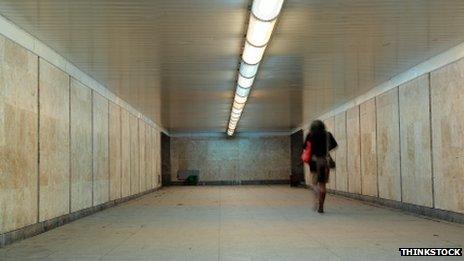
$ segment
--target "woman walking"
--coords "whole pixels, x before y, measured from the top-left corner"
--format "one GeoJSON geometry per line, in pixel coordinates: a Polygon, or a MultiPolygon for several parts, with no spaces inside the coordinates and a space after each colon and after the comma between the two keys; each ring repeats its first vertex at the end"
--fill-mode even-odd
{"type": "Polygon", "coordinates": [[[326,130],[325,124],[321,120],[316,120],[311,123],[310,131],[306,137],[305,142],[303,145],[306,152],[310,151],[309,159],[304,161],[309,164],[310,170],[312,177],[313,190],[315,194],[315,204],[314,208],[320,213],[324,213],[324,204],[326,193],[326,184],[329,180],[330,168],[335,168],[335,163],[328,153],[339,145],[338,144],[332,134],[326,130]]]}

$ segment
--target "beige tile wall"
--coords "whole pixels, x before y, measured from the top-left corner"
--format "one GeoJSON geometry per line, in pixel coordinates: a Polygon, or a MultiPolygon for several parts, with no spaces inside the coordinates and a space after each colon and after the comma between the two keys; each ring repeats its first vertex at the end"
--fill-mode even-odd
{"type": "MultiPolygon", "coordinates": [[[[335,108],[335,137],[339,142],[343,140],[343,128],[346,127],[346,161],[348,192],[384,198],[422,206],[431,207],[460,213],[464,213],[464,67],[464,60],[460,59],[432,72],[421,75],[414,79],[360,104],[346,110],[346,126],[343,126],[343,118],[335,108]]],[[[343,190],[343,186],[339,183],[343,170],[337,169],[336,190],[343,190]]],[[[337,166],[340,167],[340,161],[344,152],[337,151],[337,166]]],[[[305,167],[305,177],[308,177],[308,171],[305,167]]]]}
{"type": "MultiPolygon", "coordinates": [[[[347,161],[348,191],[352,193],[361,194],[362,190],[361,162],[360,130],[360,115],[359,106],[356,106],[347,110],[347,150],[347,161]]],[[[335,137],[336,139],[339,137],[335,137]]]]}
{"type": "MultiPolygon", "coordinates": [[[[130,178],[131,148],[139,149],[138,133],[134,132],[136,139],[131,139],[131,131],[130,124],[135,121],[136,131],[139,117],[134,116],[131,123],[128,111],[115,104],[108,103],[108,99],[94,91],[43,59],[0,35],[0,234],[12,231],[38,222],[47,220],[92,206],[92,197],[95,206],[130,194],[130,178]]],[[[155,140],[145,144],[145,151],[152,151],[152,156],[155,160],[160,154],[160,148],[153,145],[160,142],[155,140]]],[[[160,139],[159,131],[143,120],[143,125],[151,131],[152,139],[160,139]]],[[[147,191],[152,185],[145,184],[139,192],[147,191]]],[[[142,174],[146,177],[154,176],[154,169],[150,173],[146,172],[142,174]]]]}
{"type": "Polygon", "coordinates": [[[38,130],[38,57],[12,42],[0,37],[0,233],[2,233],[37,222],[38,218],[38,130]]]}
{"type": "Polygon", "coordinates": [[[121,173],[121,192],[123,197],[131,195],[131,156],[130,121],[130,113],[124,109],[121,108],[121,173]]]}
{"type": "Polygon", "coordinates": [[[70,118],[71,150],[71,203],[71,212],[87,208],[92,206],[92,186],[93,182],[92,155],[93,148],[92,131],[92,94],[91,90],[76,80],[71,78],[70,100],[71,112],[70,118]]]}
{"type": "Polygon", "coordinates": [[[434,191],[435,207],[437,208],[464,213],[464,60],[461,60],[431,73],[430,77],[431,85],[432,134],[434,191]]]}
{"type": "Polygon", "coordinates": [[[430,207],[433,207],[432,174],[431,143],[430,107],[429,100],[430,91],[429,88],[429,74],[422,76],[399,87],[399,101],[401,110],[400,117],[401,168],[402,196],[404,202],[430,207]]]}
{"type": "Polygon", "coordinates": [[[383,198],[401,201],[401,190],[400,149],[399,126],[399,113],[398,88],[394,88],[387,92],[380,95],[376,98],[377,112],[376,120],[377,132],[377,166],[378,180],[379,196],[383,198]]]}
{"type": "Polygon", "coordinates": [[[152,136],[153,134],[150,126],[147,125],[145,130],[146,144],[146,153],[145,157],[146,165],[146,171],[145,175],[146,177],[146,181],[144,189],[151,189],[153,186],[154,166],[154,162],[153,147],[152,149],[153,144],[153,140],[154,138],[152,136]]]}
{"type": "Polygon", "coordinates": [[[110,200],[114,200],[122,197],[121,181],[122,173],[121,168],[122,170],[121,139],[121,108],[117,105],[111,102],[109,104],[109,176],[109,180],[110,184],[109,189],[110,200]]]}
{"type": "Polygon", "coordinates": [[[69,105],[69,86],[70,80],[67,74],[42,59],[39,59],[39,129],[39,185],[39,220],[42,221],[69,213],[70,171],[70,160],[69,105]]]}
{"type": "MultiPolygon", "coordinates": [[[[155,163],[154,168],[155,166],[154,177],[154,186],[156,187],[160,187],[161,185],[161,177],[162,173],[161,172],[162,164],[161,157],[161,153],[155,153],[154,155],[155,159],[155,163]]],[[[156,148],[156,151],[161,151],[161,132],[156,131],[153,136],[155,140],[154,141],[154,146],[152,147],[156,148]]]]}
{"type": "MultiPolygon", "coordinates": [[[[329,177],[329,181],[327,184],[327,188],[332,189],[336,189],[337,171],[336,169],[331,169],[330,172],[329,177]]],[[[334,117],[330,117],[330,118],[324,120],[324,124],[326,125],[327,131],[328,131],[333,134],[335,133],[335,121],[334,117]]],[[[333,150],[332,152],[330,152],[331,155],[334,160],[337,161],[336,154],[333,150]]]]}
{"type": "Polygon", "coordinates": [[[109,109],[108,100],[101,95],[93,91],[93,205],[95,206],[103,203],[109,201],[109,161],[108,140],[109,142],[108,123],[109,109]]]}
{"type": "Polygon", "coordinates": [[[361,152],[361,168],[362,194],[370,196],[378,196],[377,156],[376,123],[376,103],[374,98],[365,102],[360,105],[360,130],[361,152]]]}
{"type": "Polygon", "coordinates": [[[137,117],[133,115],[129,114],[130,138],[130,181],[131,187],[130,194],[132,195],[136,194],[140,192],[140,172],[139,174],[140,167],[140,163],[139,156],[140,152],[139,143],[139,126],[137,117]]]}
{"type": "Polygon", "coordinates": [[[145,189],[147,181],[147,175],[146,177],[147,172],[146,145],[147,138],[146,137],[146,126],[144,122],[140,119],[139,120],[139,165],[140,177],[139,179],[140,183],[139,185],[140,191],[146,190],[145,189]]]}
{"type": "Polygon", "coordinates": [[[346,112],[339,113],[335,117],[335,129],[333,134],[336,139],[338,146],[335,151],[335,157],[337,166],[336,167],[336,189],[342,191],[348,191],[347,163],[347,147],[346,124],[346,112]]]}

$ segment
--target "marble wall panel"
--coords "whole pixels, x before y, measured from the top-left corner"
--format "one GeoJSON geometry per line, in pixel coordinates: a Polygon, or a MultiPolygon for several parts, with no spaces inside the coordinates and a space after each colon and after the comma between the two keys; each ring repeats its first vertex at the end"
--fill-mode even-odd
{"type": "Polygon", "coordinates": [[[147,182],[147,169],[148,164],[146,164],[146,141],[147,141],[145,133],[146,131],[146,123],[141,119],[139,119],[139,177],[140,175],[139,182],[140,192],[146,191],[145,190],[147,182]]]}
{"type": "Polygon", "coordinates": [[[39,138],[40,142],[39,149],[39,185],[39,220],[43,221],[69,213],[70,175],[70,135],[69,103],[70,97],[69,76],[43,59],[39,59],[39,88],[40,92],[39,99],[39,138]]]}
{"type": "Polygon", "coordinates": [[[347,146],[346,123],[346,114],[347,113],[343,112],[335,115],[335,122],[334,135],[338,143],[338,147],[335,151],[336,165],[337,163],[336,170],[336,190],[348,192],[348,187],[347,164],[347,146]]]}
{"type": "Polygon", "coordinates": [[[38,127],[38,57],[0,35],[0,233],[8,232],[37,222],[38,216],[38,127]]]}
{"type": "Polygon", "coordinates": [[[356,106],[347,110],[346,114],[347,120],[346,128],[347,132],[347,165],[348,187],[348,191],[352,193],[361,194],[362,192],[361,160],[360,129],[360,115],[359,106],[356,106]]]}
{"type": "MultiPolygon", "coordinates": [[[[236,161],[232,164],[219,166],[228,172],[234,173],[238,180],[266,180],[287,179],[291,172],[289,168],[284,168],[290,166],[290,162],[285,162],[286,159],[290,160],[290,143],[286,144],[284,140],[274,139],[270,137],[267,138],[252,137],[248,138],[239,138],[237,145],[232,139],[230,143],[219,144],[218,149],[223,146],[227,146],[229,148],[227,157],[228,157],[236,161]],[[282,150],[288,150],[288,158],[282,157],[282,150]],[[263,166],[265,162],[270,165],[263,166]],[[234,156],[237,152],[238,159],[234,156]],[[286,174],[285,178],[281,177],[286,174]]],[[[288,142],[290,142],[290,138],[288,136],[288,142]]],[[[218,159],[221,161],[224,159],[218,159]]]]}
{"type": "Polygon", "coordinates": [[[71,203],[71,213],[92,206],[92,186],[93,182],[92,157],[92,90],[71,77],[70,100],[70,108],[71,112],[70,116],[71,156],[71,203]]]}
{"type": "Polygon", "coordinates": [[[378,196],[377,166],[377,155],[376,132],[376,105],[375,98],[374,98],[365,102],[360,105],[360,128],[361,150],[361,156],[362,194],[370,196],[378,196]]]}
{"type": "Polygon", "coordinates": [[[430,80],[431,88],[432,134],[434,189],[435,207],[441,209],[464,213],[464,115],[464,60],[462,59],[456,62],[431,73],[430,80]]]}
{"type": "Polygon", "coordinates": [[[147,167],[146,180],[147,178],[146,190],[154,188],[155,178],[156,169],[155,156],[155,143],[154,145],[155,137],[154,129],[150,126],[146,127],[147,150],[146,161],[147,167]]]}
{"type": "Polygon", "coordinates": [[[121,144],[121,110],[120,106],[110,102],[109,105],[109,177],[110,187],[109,185],[110,193],[110,200],[120,199],[122,195],[121,188],[122,165],[121,144]]]}
{"type": "MultiPolygon", "coordinates": [[[[272,137],[247,137],[228,139],[216,137],[172,138],[171,145],[172,180],[177,180],[177,171],[195,169],[200,170],[200,181],[207,181],[234,180],[288,180],[290,173],[290,137],[284,136],[276,136],[272,137]]],[[[159,143],[160,136],[157,132],[156,139],[157,169],[156,180],[161,174],[159,143]]]]}
{"type": "Polygon", "coordinates": [[[402,85],[399,88],[400,118],[401,154],[402,197],[403,202],[430,207],[433,207],[432,184],[432,174],[430,118],[429,87],[429,73],[402,85]]]}
{"type": "Polygon", "coordinates": [[[395,88],[376,97],[377,118],[377,148],[378,162],[377,164],[379,197],[399,201],[401,201],[401,181],[400,158],[399,116],[399,111],[398,88],[395,88]]]}
{"type": "MultiPolygon", "coordinates": [[[[327,184],[327,188],[335,190],[336,188],[337,170],[335,169],[331,169],[330,172],[329,181],[327,184]]],[[[324,120],[324,124],[326,125],[327,132],[328,131],[334,135],[335,131],[335,124],[334,117],[330,117],[330,118],[324,120]]],[[[335,151],[331,151],[330,153],[333,159],[337,162],[337,160],[335,151]]]]}
{"type": "Polygon", "coordinates": [[[121,109],[121,189],[122,197],[126,197],[131,195],[131,145],[130,124],[130,116],[129,112],[122,108],[121,109]]]}
{"type": "Polygon", "coordinates": [[[107,202],[109,198],[109,143],[108,145],[109,137],[109,103],[106,98],[95,92],[93,92],[93,183],[93,206],[107,202]]]}
{"type": "Polygon", "coordinates": [[[138,120],[136,116],[129,114],[130,126],[130,173],[131,195],[138,194],[140,191],[140,172],[139,149],[139,131],[138,120]]]}

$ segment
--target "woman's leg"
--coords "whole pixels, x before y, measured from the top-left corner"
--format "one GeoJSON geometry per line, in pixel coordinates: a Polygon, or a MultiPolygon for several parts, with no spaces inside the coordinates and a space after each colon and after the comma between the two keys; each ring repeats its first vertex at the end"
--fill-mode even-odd
{"type": "Polygon", "coordinates": [[[317,179],[317,175],[316,173],[312,173],[312,185],[314,196],[314,203],[313,205],[314,211],[317,211],[318,207],[319,189],[317,179]]]}
{"type": "Polygon", "coordinates": [[[319,204],[318,211],[319,213],[323,213],[324,211],[324,204],[326,193],[326,183],[322,182],[319,182],[318,185],[319,197],[318,195],[319,204]]]}

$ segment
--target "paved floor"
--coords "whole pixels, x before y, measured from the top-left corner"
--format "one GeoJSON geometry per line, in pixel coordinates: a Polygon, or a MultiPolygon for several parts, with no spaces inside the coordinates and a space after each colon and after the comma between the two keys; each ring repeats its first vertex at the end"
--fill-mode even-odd
{"type": "Polygon", "coordinates": [[[0,249],[0,260],[202,260],[393,260],[400,259],[398,247],[464,247],[464,225],[430,220],[397,211],[364,204],[357,201],[331,196],[327,200],[327,212],[323,215],[313,212],[311,208],[312,193],[308,190],[279,186],[227,186],[223,187],[171,187],[79,220],[37,236],[0,249]]]}

